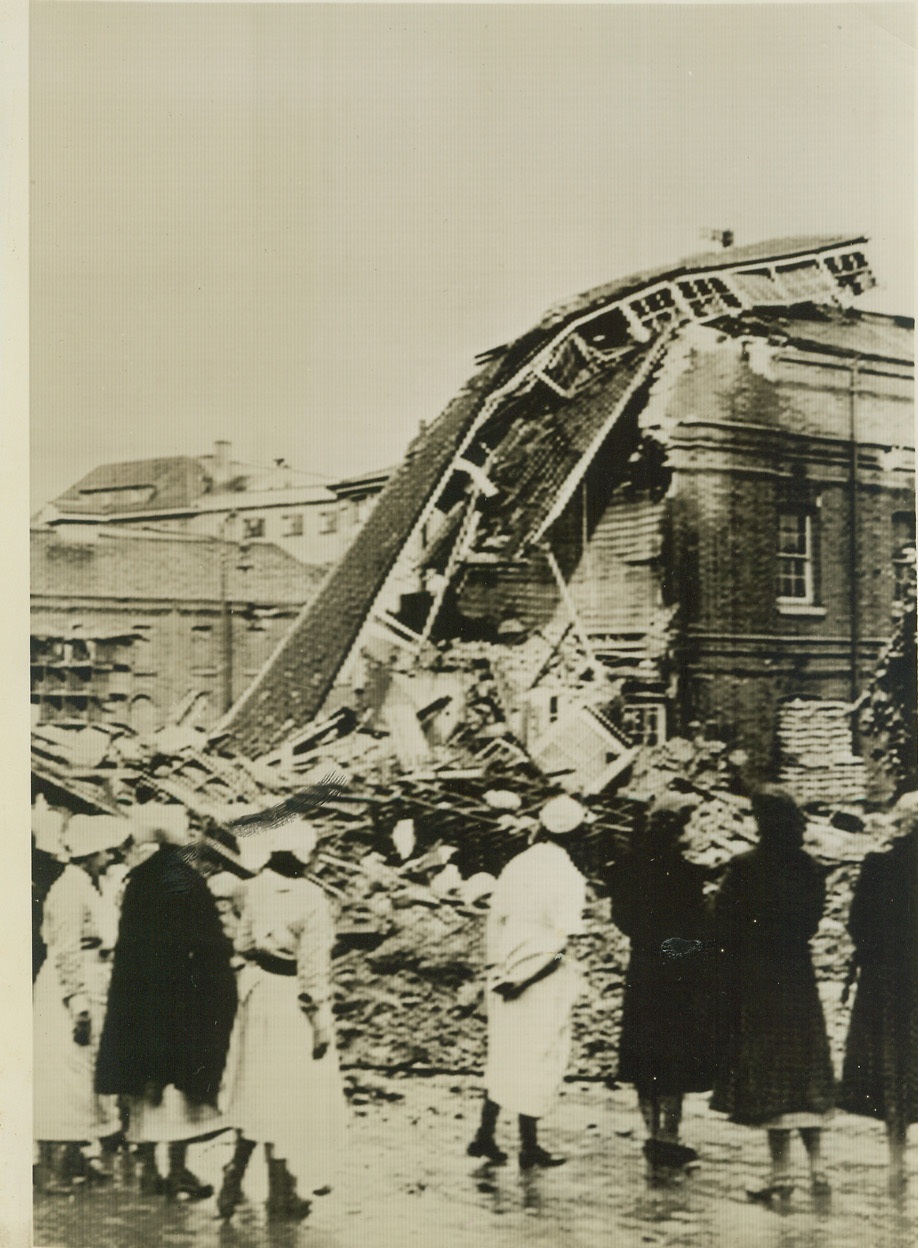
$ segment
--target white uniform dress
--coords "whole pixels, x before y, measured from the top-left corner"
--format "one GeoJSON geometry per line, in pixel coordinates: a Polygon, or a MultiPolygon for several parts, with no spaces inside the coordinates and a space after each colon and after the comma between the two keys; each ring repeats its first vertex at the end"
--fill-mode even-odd
{"type": "Polygon", "coordinates": [[[493,892],[486,933],[488,1038],[485,1084],[489,1098],[510,1112],[540,1119],[550,1110],[558,1091],[570,1057],[570,1022],[572,1007],[580,989],[580,972],[565,950],[568,938],[581,932],[586,883],[560,845],[543,841],[529,848],[510,862],[500,876],[493,892]],[[499,983],[521,983],[556,958],[561,964],[543,979],[529,986],[518,998],[506,1002],[492,990],[499,983]]]}
{"type": "Polygon", "coordinates": [[[117,1132],[120,1128],[115,1097],[97,1095],[94,1090],[95,1059],[103,1023],[109,970],[99,951],[111,935],[104,904],[84,870],[69,864],[50,890],[44,904],[42,935],[48,951],[35,985],[33,1001],[34,1035],[34,1137],[46,1141],[91,1141],[117,1132]],[[73,1041],[74,1015],[85,1008],[91,1019],[91,1043],[81,1047],[73,1041]]]}
{"type": "Polygon", "coordinates": [[[300,1008],[297,995],[307,993],[316,1008],[316,1022],[332,1037],[330,954],[334,936],[328,901],[321,889],[307,880],[286,878],[272,871],[264,871],[247,886],[236,951],[262,962],[249,961],[240,972],[238,1006],[225,1075],[223,1103],[225,1122],[239,1129],[246,1139],[273,1145],[276,1158],[284,1159],[303,1192],[316,1191],[334,1181],[343,1144],[345,1105],[336,1049],[333,1038],[323,1059],[313,1060],[313,1024],[300,1008]],[[264,968],[275,963],[296,973],[282,974],[264,968]]]}

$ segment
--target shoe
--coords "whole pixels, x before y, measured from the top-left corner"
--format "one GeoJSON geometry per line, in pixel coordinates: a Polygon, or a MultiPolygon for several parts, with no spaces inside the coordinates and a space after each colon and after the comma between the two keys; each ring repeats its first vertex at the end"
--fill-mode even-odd
{"type": "Polygon", "coordinates": [[[214,1189],[212,1185],[202,1183],[186,1168],[170,1172],[165,1181],[165,1192],[171,1199],[179,1199],[183,1198],[189,1201],[198,1201],[206,1199],[213,1195],[214,1189]]]}
{"type": "Polygon", "coordinates": [[[166,1194],[166,1179],[154,1168],[145,1167],[140,1174],[139,1187],[141,1195],[148,1196],[160,1196],[166,1194]]]}
{"type": "Polygon", "coordinates": [[[230,1219],[242,1198],[242,1174],[237,1166],[232,1161],[223,1168],[223,1181],[217,1199],[217,1208],[220,1218],[230,1219]]]}
{"type": "Polygon", "coordinates": [[[91,1185],[103,1184],[113,1181],[114,1176],[112,1171],[107,1169],[91,1160],[87,1159],[85,1164],[77,1177],[78,1181],[91,1185]]]}
{"type": "Polygon", "coordinates": [[[113,1180],[113,1171],[96,1159],[90,1158],[80,1152],[73,1156],[70,1165],[70,1176],[75,1183],[88,1185],[105,1183],[113,1180]]]}
{"type": "Polygon", "coordinates": [[[831,1195],[831,1184],[826,1173],[818,1172],[811,1176],[811,1191],[814,1196],[825,1198],[831,1195]]]}
{"type": "Polygon", "coordinates": [[[653,1167],[657,1167],[677,1169],[687,1167],[698,1161],[698,1152],[693,1148],[677,1142],[655,1138],[650,1138],[645,1141],[643,1148],[644,1156],[653,1167]]]}
{"type": "Polygon", "coordinates": [[[233,1156],[223,1170],[223,1181],[217,1200],[218,1212],[221,1218],[229,1219],[242,1199],[242,1182],[250,1158],[255,1146],[253,1142],[245,1140],[239,1140],[236,1145],[233,1156]]]}
{"type": "Polygon", "coordinates": [[[532,1149],[523,1149],[519,1155],[519,1165],[521,1170],[528,1170],[534,1168],[551,1168],[565,1164],[567,1159],[551,1155],[545,1150],[538,1146],[532,1149]]]}
{"type": "Polygon", "coordinates": [[[495,1165],[503,1165],[507,1160],[507,1154],[500,1149],[494,1140],[476,1136],[467,1148],[467,1155],[476,1158],[484,1158],[495,1165]]]}
{"type": "Polygon", "coordinates": [[[269,1175],[269,1194],[266,1206],[269,1219],[301,1221],[309,1215],[312,1206],[310,1201],[300,1197],[297,1192],[295,1180],[288,1170],[284,1161],[272,1158],[268,1163],[269,1175]]]}
{"type": "Polygon", "coordinates": [[[758,1203],[769,1205],[783,1205],[788,1204],[794,1190],[794,1185],[789,1182],[777,1182],[762,1186],[750,1185],[746,1187],[746,1194],[749,1200],[758,1203]]]}

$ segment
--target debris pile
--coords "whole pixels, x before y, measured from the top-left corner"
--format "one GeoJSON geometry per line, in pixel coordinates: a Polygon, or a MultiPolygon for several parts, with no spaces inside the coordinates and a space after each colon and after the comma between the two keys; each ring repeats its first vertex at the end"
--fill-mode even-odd
{"type": "Polygon", "coordinates": [[[860,801],[864,799],[868,784],[864,760],[853,753],[851,722],[853,709],[848,703],[795,699],[784,703],[779,714],[777,733],[781,761],[779,779],[799,803],[860,801]]]}
{"type": "MultiPolygon", "coordinates": [[[[419,716],[425,759],[408,768],[401,761],[397,715],[384,728],[350,711],[336,712],[302,738],[299,751],[255,762],[205,745],[199,733],[174,726],[146,740],[112,728],[39,728],[32,734],[35,782],[53,804],[104,811],[150,800],[178,802],[189,811],[213,863],[246,874],[240,841],[227,827],[250,809],[299,811],[314,822],[319,840],[315,877],[333,899],[337,914],[334,974],[341,1060],[352,1069],[479,1072],[485,1051],[484,926],[490,892],[501,869],[530,842],[542,804],[560,789],[562,776],[546,775],[534,764],[502,712],[499,682],[480,654],[463,675],[462,713],[450,720],[435,681],[424,688],[409,681],[412,703],[426,700],[427,717],[419,716]],[[311,807],[309,793],[335,782],[311,807]]],[[[670,788],[693,797],[686,854],[709,870],[712,894],[724,864],[757,840],[749,802],[742,792],[743,754],[702,738],[678,739],[638,752],[627,772],[627,788],[583,798],[588,819],[567,847],[589,884],[585,933],[577,942],[585,989],[574,1008],[572,1072],[585,1077],[608,1077],[615,1069],[628,942],[610,922],[604,869],[625,850],[650,799],[670,788]]],[[[828,906],[812,949],[837,1057],[848,1025],[841,995],[851,950],[845,926],[859,863],[884,835],[882,819],[863,820],[853,809],[812,810],[805,844],[827,870],[828,906]]]]}

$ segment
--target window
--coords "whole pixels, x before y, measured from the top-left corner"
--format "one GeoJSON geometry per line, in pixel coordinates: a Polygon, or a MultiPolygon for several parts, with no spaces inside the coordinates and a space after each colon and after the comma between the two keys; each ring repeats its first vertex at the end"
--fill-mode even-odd
{"type": "Polygon", "coordinates": [[[638,744],[653,746],[666,740],[666,710],[663,702],[637,702],[622,708],[622,727],[632,741],[638,744]]]}
{"type": "Polygon", "coordinates": [[[892,558],[894,573],[894,598],[896,602],[903,602],[914,592],[916,573],[916,519],[913,512],[898,512],[892,516],[892,529],[893,543],[892,558]]]}
{"type": "Polygon", "coordinates": [[[662,286],[646,293],[642,296],[631,300],[628,305],[629,309],[638,319],[645,329],[652,333],[656,333],[678,317],[678,308],[673,294],[667,287],[662,286]]]}
{"type": "Polygon", "coordinates": [[[813,555],[813,519],[807,512],[799,509],[789,509],[778,512],[778,599],[811,604],[814,600],[813,555]]]}
{"type": "Polygon", "coordinates": [[[265,519],[262,517],[243,517],[243,534],[245,539],[252,539],[263,538],[265,534],[265,519]]]}
{"type": "Polygon", "coordinates": [[[336,533],[338,526],[338,517],[337,510],[329,508],[324,510],[320,513],[320,534],[326,534],[336,533]]]}
{"type": "Polygon", "coordinates": [[[132,692],[131,641],[128,637],[90,639],[77,637],[53,638],[32,636],[31,641],[31,699],[34,721],[38,723],[71,722],[95,722],[115,715],[132,692]]]}
{"type": "Polygon", "coordinates": [[[284,529],[283,536],[289,538],[303,536],[304,530],[304,519],[302,513],[292,513],[284,516],[284,529]]]}

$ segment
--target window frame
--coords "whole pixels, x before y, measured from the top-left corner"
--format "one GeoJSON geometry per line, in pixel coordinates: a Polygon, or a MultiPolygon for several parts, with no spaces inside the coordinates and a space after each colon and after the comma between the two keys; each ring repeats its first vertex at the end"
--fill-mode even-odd
{"type": "Polygon", "coordinates": [[[626,701],[621,711],[621,723],[622,729],[636,745],[653,747],[663,743],[668,739],[668,726],[667,705],[665,699],[650,697],[644,698],[636,697],[626,701]],[[646,721],[650,716],[653,712],[654,725],[648,733],[646,721]],[[636,732],[631,722],[632,715],[640,720],[640,726],[636,732]]]}
{"type": "MultiPolygon", "coordinates": [[[[812,507],[785,505],[778,506],[775,540],[775,553],[777,561],[776,575],[776,597],[778,605],[783,607],[817,606],[816,533],[815,519],[812,507]],[[782,551],[781,546],[782,520],[787,515],[804,521],[804,548],[802,552],[782,551]],[[786,564],[791,561],[803,563],[803,594],[782,594],[782,583],[786,564]]],[[[791,578],[796,580],[796,574],[792,573],[791,578]]]]}
{"type": "Polygon", "coordinates": [[[330,506],[320,510],[319,519],[320,523],[319,532],[321,536],[329,536],[338,532],[339,510],[336,506],[330,506]]]}

